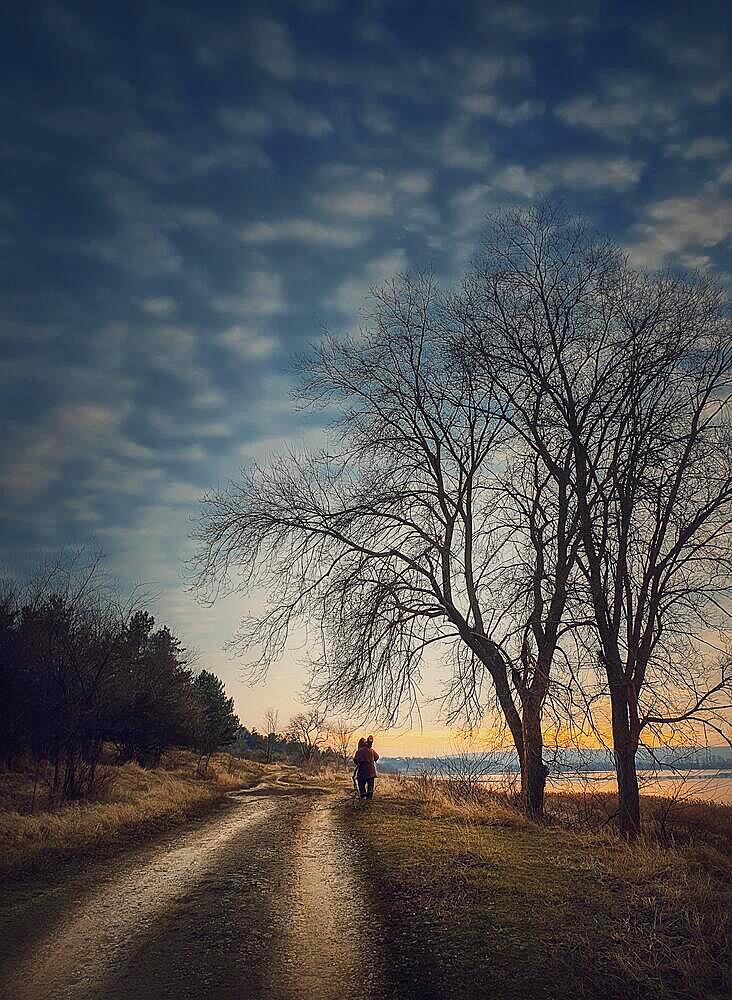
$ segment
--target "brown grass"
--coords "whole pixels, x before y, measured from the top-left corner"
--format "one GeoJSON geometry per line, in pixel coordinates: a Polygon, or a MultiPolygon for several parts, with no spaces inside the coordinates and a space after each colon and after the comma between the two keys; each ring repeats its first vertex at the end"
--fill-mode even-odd
{"type": "Polygon", "coordinates": [[[102,766],[97,801],[64,805],[51,811],[37,811],[33,816],[28,813],[34,775],[30,770],[0,773],[0,874],[16,873],[34,869],[54,859],[121,844],[171,827],[205,811],[221,800],[229,790],[253,786],[271,767],[235,758],[230,772],[228,753],[212,758],[206,777],[197,777],[197,758],[188,751],[178,751],[167,755],[161,768],[149,771],[134,764],[102,766]]]}
{"type": "MultiPolygon", "coordinates": [[[[620,840],[610,826],[572,828],[569,816],[548,826],[533,825],[494,797],[472,796],[463,803],[439,783],[434,786],[381,777],[377,799],[367,807],[344,808],[341,819],[363,851],[363,865],[389,933],[385,938],[395,987],[404,998],[442,996],[469,998],[498,994],[503,998],[572,996],[620,1000],[653,996],[661,1000],[726,997],[732,973],[730,911],[732,900],[732,857],[718,845],[729,819],[728,810],[709,804],[688,805],[687,832],[711,821],[712,835],[693,843],[663,845],[650,836],[632,847],[620,840]]],[[[577,813],[585,806],[563,802],[564,813],[577,813]]],[[[647,815],[654,815],[659,803],[643,802],[647,815]]]]}

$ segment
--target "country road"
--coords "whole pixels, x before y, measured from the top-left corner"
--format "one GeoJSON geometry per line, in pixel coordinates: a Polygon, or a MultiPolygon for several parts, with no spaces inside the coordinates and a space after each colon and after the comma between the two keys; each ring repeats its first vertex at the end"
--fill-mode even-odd
{"type": "Polygon", "coordinates": [[[332,820],[333,792],[272,782],[243,793],[232,793],[224,810],[117,858],[66,865],[49,877],[23,882],[3,893],[0,902],[0,996],[5,1000],[182,1000],[257,1000],[368,1000],[372,996],[385,997],[379,976],[377,924],[360,892],[353,852],[332,820]]]}

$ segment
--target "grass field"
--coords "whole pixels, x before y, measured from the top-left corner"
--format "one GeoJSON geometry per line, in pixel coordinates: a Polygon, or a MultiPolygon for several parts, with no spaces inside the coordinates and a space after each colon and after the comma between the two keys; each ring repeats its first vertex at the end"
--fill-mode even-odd
{"type": "Polygon", "coordinates": [[[228,753],[211,758],[206,777],[197,776],[197,758],[187,750],[166,754],[161,768],[147,770],[135,764],[107,765],[102,768],[97,801],[67,804],[50,811],[43,811],[43,795],[33,814],[28,811],[32,796],[33,778],[31,769],[0,773],[0,875],[14,874],[38,868],[56,859],[125,843],[171,827],[205,811],[221,800],[228,791],[255,785],[268,770],[266,765],[234,758],[230,765],[228,753]]]}
{"type": "MultiPolygon", "coordinates": [[[[615,1000],[650,998],[728,998],[731,979],[730,922],[732,861],[724,843],[729,829],[730,809],[695,806],[694,822],[702,829],[700,814],[706,812],[711,838],[669,847],[650,840],[629,847],[609,830],[572,829],[568,823],[541,827],[529,823],[504,805],[488,798],[461,804],[436,787],[430,792],[406,782],[382,777],[378,797],[366,807],[345,805],[340,819],[356,841],[363,858],[362,868],[381,916],[380,936],[388,956],[392,988],[403,998],[554,998],[569,996],[615,1000]]],[[[576,812],[582,807],[550,802],[550,812],[576,812]]]]}

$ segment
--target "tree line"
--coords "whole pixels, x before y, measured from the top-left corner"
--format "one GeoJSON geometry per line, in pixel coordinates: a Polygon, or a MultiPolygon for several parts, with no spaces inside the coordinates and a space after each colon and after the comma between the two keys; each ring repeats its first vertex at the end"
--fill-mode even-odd
{"type": "Polygon", "coordinates": [[[331,432],[320,451],[296,450],[244,469],[240,479],[205,496],[195,534],[194,586],[205,601],[223,592],[263,592],[271,598],[261,614],[245,618],[231,645],[249,656],[253,677],[282,655],[293,627],[306,623],[319,644],[312,651],[312,702],[389,724],[416,709],[422,675],[438,656],[450,672],[443,702],[446,718],[473,725],[500,722],[521,764],[521,801],[528,815],[541,817],[547,776],[546,733],[565,740],[593,738],[612,749],[617,777],[619,829],[631,838],[641,831],[637,752],[670,741],[730,741],[729,599],[732,588],[732,433],[730,421],[732,331],[726,290],[708,274],[648,273],[633,267],[621,247],[550,205],[499,213],[490,222],[473,262],[456,286],[441,289],[432,274],[398,275],[373,292],[368,319],[354,336],[324,336],[297,364],[299,403],[324,411],[331,432]]]}
{"type": "Polygon", "coordinates": [[[24,585],[6,580],[0,594],[0,760],[9,769],[33,760],[36,776],[48,781],[50,803],[87,797],[93,793],[104,748],[114,747],[117,761],[135,761],[144,767],[158,765],[165,750],[173,745],[193,748],[204,758],[235,740],[240,724],[220,679],[206,670],[195,671],[191,656],[167,626],[157,624],[153,616],[135,601],[121,602],[103,582],[99,560],[80,557],[45,568],[24,585]]]}

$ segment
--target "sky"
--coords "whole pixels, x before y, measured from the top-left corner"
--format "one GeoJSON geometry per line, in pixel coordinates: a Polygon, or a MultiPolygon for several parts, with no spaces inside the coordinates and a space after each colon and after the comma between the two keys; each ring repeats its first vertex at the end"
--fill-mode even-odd
{"type": "MultiPolygon", "coordinates": [[[[266,707],[277,706],[283,720],[299,708],[305,650],[296,642],[262,687],[251,689],[241,681],[241,665],[222,650],[246,606],[236,597],[205,609],[186,591],[183,565],[191,550],[188,537],[201,493],[236,476],[242,463],[274,453],[286,442],[318,444],[318,419],[295,411],[290,398],[290,358],[328,330],[337,333],[356,328],[369,287],[399,271],[429,267],[450,282],[468,262],[490,211],[544,197],[560,200],[621,243],[639,266],[713,269],[727,282],[732,270],[732,96],[730,16],[725,2],[432,2],[428,0],[148,3],[18,3],[6,12],[0,46],[2,141],[0,200],[0,408],[0,527],[3,564],[12,573],[64,548],[99,547],[122,588],[140,584],[155,598],[154,611],[225,681],[244,723],[260,725],[266,707]]],[[[390,738],[390,752],[422,752],[448,739],[426,704],[425,731],[390,738]]]]}

